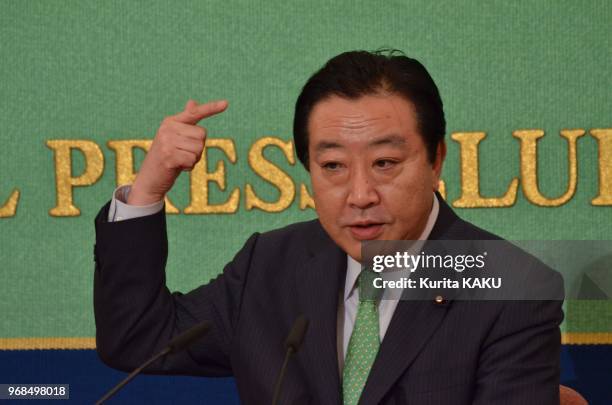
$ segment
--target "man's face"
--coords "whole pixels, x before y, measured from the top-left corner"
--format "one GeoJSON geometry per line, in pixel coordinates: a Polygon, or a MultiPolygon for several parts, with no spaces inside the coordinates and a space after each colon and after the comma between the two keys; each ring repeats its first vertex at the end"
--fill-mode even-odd
{"type": "Polygon", "coordinates": [[[444,144],[440,144],[433,165],[428,159],[427,149],[418,130],[416,115],[412,103],[397,95],[377,94],[350,100],[334,96],[317,103],[312,110],[308,123],[309,143],[309,166],[316,209],[322,226],[335,242],[354,259],[361,261],[361,240],[404,240],[417,239],[425,227],[432,205],[433,191],[437,189],[445,150],[444,144]]]}

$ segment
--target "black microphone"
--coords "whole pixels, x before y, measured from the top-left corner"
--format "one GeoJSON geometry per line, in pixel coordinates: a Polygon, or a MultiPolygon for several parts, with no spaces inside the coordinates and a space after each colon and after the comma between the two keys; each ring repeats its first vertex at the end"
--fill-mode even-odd
{"type": "Polygon", "coordinates": [[[303,315],[299,315],[295,321],[285,341],[285,345],[286,352],[283,364],[279,374],[277,378],[274,390],[272,405],[276,405],[279,399],[282,382],[290,356],[297,352],[301,346],[303,339],[308,328],[309,322],[303,315]]]}
{"type": "Polygon", "coordinates": [[[96,402],[96,405],[102,404],[114,395],[137,375],[152,363],[165,355],[178,352],[186,348],[199,338],[208,332],[211,326],[210,322],[204,321],[172,339],[164,349],[144,363],[143,365],[136,369],[131,373],[122,381],[111,390],[104,395],[101,399],[96,402]]]}

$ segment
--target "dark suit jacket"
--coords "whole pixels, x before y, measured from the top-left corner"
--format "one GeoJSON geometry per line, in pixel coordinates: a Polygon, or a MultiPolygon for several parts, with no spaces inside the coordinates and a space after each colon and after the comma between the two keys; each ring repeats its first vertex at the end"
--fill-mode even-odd
{"type": "MultiPolygon", "coordinates": [[[[234,376],[241,400],[247,404],[271,403],[272,390],[284,356],[283,341],[297,316],[302,313],[311,321],[302,347],[289,364],[280,403],[341,404],[341,384],[337,362],[337,314],[339,293],[343,290],[346,268],[346,254],[330,239],[317,220],[294,224],[278,230],[252,235],[218,277],[186,294],[170,293],[165,286],[165,266],[167,255],[166,223],[163,211],[155,215],[113,223],[107,223],[108,203],[96,217],[96,227],[94,300],[97,350],[101,359],[109,366],[127,371],[133,369],[163,347],[174,336],[203,320],[214,323],[211,332],[188,350],[154,364],[150,372],[210,376],[234,376]]],[[[399,301],[362,394],[360,404],[558,404],[560,337],[559,325],[563,318],[561,301],[489,301],[483,302],[448,300],[438,303],[433,300],[399,301]]],[[[429,239],[494,239],[498,238],[458,218],[440,198],[440,212],[429,239]]]]}

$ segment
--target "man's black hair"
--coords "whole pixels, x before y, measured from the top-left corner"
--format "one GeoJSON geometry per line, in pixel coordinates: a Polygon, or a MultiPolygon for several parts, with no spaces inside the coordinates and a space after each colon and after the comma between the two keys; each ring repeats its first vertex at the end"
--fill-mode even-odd
{"type": "Polygon", "coordinates": [[[436,85],[424,66],[418,61],[404,55],[401,51],[384,49],[372,52],[364,51],[352,51],[343,53],[332,58],[306,82],[296,102],[294,120],[294,140],[297,156],[308,171],[308,120],[314,106],[319,102],[331,96],[337,96],[348,99],[357,99],[363,96],[381,93],[395,94],[403,97],[414,105],[416,111],[418,127],[427,149],[430,162],[434,162],[438,144],[444,139],[446,125],[444,116],[443,105],[436,85]]]}

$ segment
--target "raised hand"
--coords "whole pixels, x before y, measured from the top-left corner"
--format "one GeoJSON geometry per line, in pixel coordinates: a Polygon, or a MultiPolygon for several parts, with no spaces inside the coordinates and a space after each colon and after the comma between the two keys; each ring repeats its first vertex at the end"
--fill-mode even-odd
{"type": "Polygon", "coordinates": [[[190,171],[200,159],[203,151],[207,134],[206,129],[196,124],[201,120],[222,112],[227,108],[228,103],[225,99],[201,104],[189,99],[183,111],[175,115],[167,117],[163,120],[142,165],[130,192],[127,203],[131,205],[147,205],[163,199],[166,193],[170,190],[179,174],[183,171],[190,171]]]}

